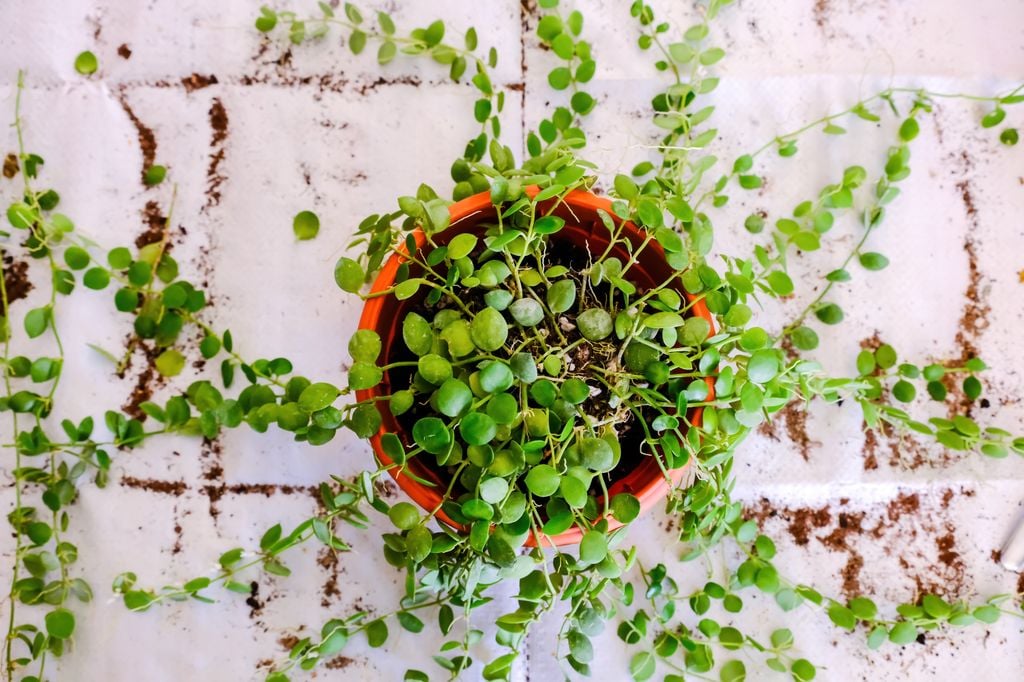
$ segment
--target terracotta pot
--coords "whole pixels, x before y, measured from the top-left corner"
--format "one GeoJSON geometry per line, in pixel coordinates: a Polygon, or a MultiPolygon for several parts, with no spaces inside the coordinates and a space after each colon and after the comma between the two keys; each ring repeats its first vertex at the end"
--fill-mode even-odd
{"type": "MultiPolygon", "coordinates": [[[[572,191],[553,212],[566,220],[566,226],[553,237],[559,240],[569,240],[576,247],[602,252],[608,243],[607,230],[600,221],[598,209],[612,213],[610,200],[582,191],[572,191]]],[[[389,362],[396,342],[400,343],[401,321],[408,310],[418,302],[416,298],[401,301],[390,295],[370,298],[364,308],[358,328],[376,331],[382,340],[382,361],[389,362]]],[[[666,496],[670,487],[654,457],[644,457],[635,469],[609,486],[609,495],[630,492],[638,498],[644,513],[666,496]]],[[[485,222],[493,222],[495,210],[486,191],[455,203],[450,207],[451,227],[433,239],[437,245],[445,244],[456,235],[467,232],[483,234],[485,222]]],[[[429,511],[437,508],[448,482],[442,482],[436,472],[413,458],[406,465],[418,477],[438,483],[433,489],[394,469],[389,470],[397,483],[414,502],[429,511]]],[[[630,272],[630,282],[647,289],[668,280],[674,271],[665,261],[663,252],[655,242],[650,242],[630,272]]],[[[377,402],[383,419],[381,431],[370,439],[377,458],[384,465],[392,464],[379,443],[381,435],[388,432],[407,435],[388,410],[386,401],[377,402]]],[[[372,287],[372,293],[382,292],[393,286],[396,274],[405,253],[404,245],[398,254],[394,254],[384,265],[372,287]]],[[[577,544],[583,532],[576,526],[555,536],[528,536],[527,547],[541,544],[555,546],[577,544]]],[[[356,391],[359,401],[391,394],[390,376],[386,373],[381,383],[370,389],[356,391]]],[[[694,304],[690,311],[714,324],[704,301],[684,292],[680,283],[679,292],[694,304]]],[[[631,223],[627,223],[622,234],[638,247],[645,233],[631,223]]],[[[689,468],[689,464],[671,472],[671,479],[678,485],[689,468]]],[[[466,530],[440,510],[436,517],[455,529],[466,530]]],[[[702,408],[689,410],[688,417],[693,424],[700,425],[702,408]]],[[[418,229],[413,235],[418,246],[425,244],[425,236],[418,229]]],[[[614,253],[625,263],[624,248],[615,247],[623,253],[614,253]]],[[[532,186],[526,190],[532,197],[538,190],[532,186]]],[[[610,528],[622,526],[609,518],[610,528]]],[[[713,396],[713,382],[708,378],[708,384],[713,396]]]]}

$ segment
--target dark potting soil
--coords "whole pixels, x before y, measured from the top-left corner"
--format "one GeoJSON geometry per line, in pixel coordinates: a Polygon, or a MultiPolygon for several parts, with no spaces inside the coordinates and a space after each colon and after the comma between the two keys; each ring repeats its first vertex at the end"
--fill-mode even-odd
{"type": "MultiPolygon", "coordinates": [[[[624,412],[622,419],[616,426],[621,452],[620,460],[613,470],[603,475],[606,486],[610,487],[633,471],[648,455],[640,449],[645,446],[644,430],[638,426],[637,415],[631,412],[624,412]]],[[[610,287],[604,283],[592,287],[588,281],[587,286],[578,286],[578,295],[574,306],[553,321],[546,317],[538,328],[557,343],[560,338],[551,325],[559,324],[568,346],[582,338],[575,324],[576,314],[590,307],[604,307],[609,299],[610,287]]],[[[589,366],[611,367],[620,347],[613,341],[598,342],[584,341],[568,354],[573,366],[567,375],[590,379],[594,373],[588,370],[589,366]]],[[[591,254],[567,241],[553,241],[545,257],[544,268],[561,265],[568,268],[579,285],[584,277],[578,274],[589,266],[591,254]]],[[[412,446],[411,430],[415,422],[424,417],[437,416],[428,403],[426,396],[421,394],[409,410],[396,418],[407,446],[412,446]]],[[[579,407],[580,412],[598,421],[606,419],[615,412],[608,403],[609,391],[603,387],[601,393],[590,397],[579,407]]],[[[455,305],[445,296],[437,304],[428,304],[424,295],[411,300],[405,311],[418,313],[430,322],[439,310],[455,305]]],[[[389,370],[388,379],[392,392],[411,387],[416,370],[413,365],[389,370]]],[[[418,457],[419,464],[430,470],[445,484],[451,480],[455,467],[438,465],[432,455],[423,452],[418,457]]],[[[487,307],[483,297],[489,290],[480,287],[460,292],[463,303],[474,313],[487,307]]],[[[387,362],[415,362],[418,358],[397,338],[387,362]]],[[[517,346],[525,338],[522,328],[510,321],[508,345],[517,346]]],[[[638,415],[648,423],[655,415],[641,408],[638,415]]],[[[452,492],[453,500],[466,491],[457,483],[452,492]]],[[[601,494],[600,486],[596,477],[591,494],[601,494]]],[[[482,254],[482,246],[470,256],[475,260],[482,254]]],[[[621,305],[621,293],[616,298],[616,304],[621,305]]],[[[637,296],[644,292],[639,286],[637,296]]]]}

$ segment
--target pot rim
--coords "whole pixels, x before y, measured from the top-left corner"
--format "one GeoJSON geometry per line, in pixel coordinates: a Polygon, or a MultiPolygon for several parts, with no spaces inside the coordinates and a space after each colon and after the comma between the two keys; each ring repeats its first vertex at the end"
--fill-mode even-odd
{"type": "MultiPolygon", "coordinates": [[[[389,468],[388,472],[403,491],[422,508],[431,511],[440,506],[442,495],[406,474],[402,469],[389,468]]],[[[656,475],[645,477],[638,487],[625,486],[639,501],[642,515],[667,496],[670,487],[663,472],[655,462],[656,475]]],[[[449,208],[451,218],[447,231],[479,214],[493,211],[489,192],[482,192],[453,203],[449,208]]],[[[583,190],[573,190],[560,199],[567,208],[596,212],[601,210],[613,215],[611,200],[583,190]]],[[[378,295],[366,300],[357,328],[381,333],[383,325],[396,325],[394,320],[381,321],[386,296],[378,295]]],[[[403,242],[398,251],[386,260],[371,288],[370,295],[377,294],[392,288],[399,267],[408,253],[403,242]]],[[[529,534],[524,546],[561,546],[579,544],[584,532],[576,525],[553,537],[533,530],[529,534]]],[[[380,436],[390,432],[404,432],[390,413],[384,409],[382,427],[369,439],[376,458],[384,467],[393,463],[383,449],[380,436]]],[[[705,318],[714,334],[714,322],[703,298],[683,291],[693,314],[705,318]]],[[[359,402],[387,394],[383,383],[368,389],[357,390],[356,395],[359,402]]],[[[452,520],[443,510],[437,509],[436,518],[452,528],[465,533],[466,527],[452,520]]],[[[688,462],[683,466],[668,472],[673,484],[678,485],[692,464],[688,462]]],[[[426,243],[426,236],[418,227],[412,234],[418,249],[426,243]]],[[[690,410],[690,422],[700,426],[703,407],[690,410]]],[[[624,229],[636,234],[643,234],[643,229],[627,221],[624,229]]],[[[622,523],[613,518],[607,518],[609,531],[622,527],[622,523]]],[[[535,185],[523,189],[532,199],[540,190],[535,185]]],[[[712,378],[706,377],[710,399],[715,395],[712,378]]],[[[642,465],[617,481],[616,485],[641,471],[642,465]]],[[[655,242],[648,247],[662,250],[655,242]]],[[[457,229],[451,235],[460,233],[457,229]]]]}

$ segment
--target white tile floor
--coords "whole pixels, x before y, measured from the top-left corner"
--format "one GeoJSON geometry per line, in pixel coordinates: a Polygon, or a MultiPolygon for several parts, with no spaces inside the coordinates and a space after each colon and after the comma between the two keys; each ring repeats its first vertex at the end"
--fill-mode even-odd
{"type": "MultiPolygon", "coordinates": [[[[145,203],[170,201],[170,183],[147,191],[141,186],[139,136],[122,103],[156,136],[156,156],[180,186],[173,220],[188,232],[173,248],[184,269],[209,283],[217,326],[231,328],[243,355],[289,356],[306,375],[342,382],[346,342],[360,305],[332,285],[332,265],[356,222],[424,182],[446,187],[449,163],[473,130],[470,89],[446,84],[434,66],[401,59],[381,70],[369,54],[354,58],[335,37],[296,49],[285,67],[274,64],[287,47],[263,42],[251,27],[254,5],[244,0],[134,3],[78,0],[7,7],[0,48],[0,118],[11,117],[16,69],[28,70],[25,112],[30,149],[45,157],[44,181],[58,188],[79,229],[105,245],[131,242],[142,229],[145,203]],[[219,101],[228,118],[218,202],[209,198],[210,109],[219,101]],[[323,227],[316,241],[295,244],[290,217],[307,207],[319,212],[323,227]],[[88,81],[73,72],[73,57],[85,48],[98,54],[101,71],[88,81]],[[216,76],[217,84],[190,92],[180,82],[193,73],[216,76]],[[385,83],[366,89],[380,77],[411,76],[422,85],[385,83]]],[[[277,519],[301,520],[314,506],[305,493],[225,494],[212,516],[202,476],[222,476],[225,484],[313,485],[330,473],[353,474],[368,461],[368,445],[347,436],[320,450],[297,445],[281,433],[259,435],[243,429],[222,438],[218,454],[185,439],[160,441],[116,460],[117,475],[185,481],[189,489],[178,498],[119,485],[83,492],[70,532],[81,548],[81,569],[94,585],[98,599],[80,612],[76,651],[60,661],[54,676],[63,680],[238,680],[252,678],[260,662],[284,655],[280,642],[356,605],[383,610],[397,598],[396,574],[384,566],[372,535],[347,535],[355,548],[336,568],[320,566],[312,546],[292,557],[293,578],[259,584],[260,610],[226,593],[217,607],[190,603],[132,615],[107,596],[112,576],[131,568],[150,586],[206,572],[223,549],[252,543],[277,519]]],[[[816,405],[806,419],[807,457],[786,433],[801,434],[798,415],[769,435],[753,436],[737,454],[738,494],[754,507],[780,510],[765,526],[778,539],[781,570],[836,594],[853,580],[887,607],[933,585],[964,597],[1011,591],[1019,580],[990,559],[1024,500],[1024,461],[947,457],[938,449],[908,449],[898,458],[881,442],[872,468],[857,412],[816,405]],[[889,517],[892,500],[918,494],[919,510],[889,517]],[[816,511],[824,524],[802,532],[799,520],[816,511]]],[[[913,146],[913,174],[871,246],[893,258],[889,270],[858,277],[836,294],[849,319],[829,333],[819,359],[836,372],[850,372],[859,342],[876,333],[914,359],[959,357],[971,263],[987,325],[967,334],[991,366],[988,408],[976,410],[978,418],[1022,431],[1021,280],[1024,263],[1024,145],[1009,150],[977,126],[983,107],[944,101],[913,146]]],[[[715,95],[720,157],[728,159],[889,83],[986,94],[1001,92],[1024,73],[1024,4],[1002,0],[791,0],[785,3],[742,0],[723,14],[713,31],[729,54],[721,66],[723,85],[715,95]]],[[[736,625],[762,635],[783,624],[795,630],[798,651],[822,667],[819,680],[1017,679],[1024,656],[1021,621],[928,636],[927,644],[869,652],[859,637],[839,633],[820,614],[804,609],[788,615],[751,593],[736,625]]],[[[646,155],[653,128],[635,114],[657,89],[657,74],[636,46],[625,0],[581,3],[600,67],[592,88],[600,103],[587,122],[594,159],[607,174],[629,168],[646,155]]],[[[387,3],[402,27],[445,16],[452,27],[477,26],[483,43],[496,45],[502,55],[498,81],[526,84],[524,103],[512,92],[504,126],[507,143],[521,149],[522,121],[532,126],[561,95],[549,92],[543,78],[551,58],[521,26],[536,21],[514,1],[387,3]]],[[[719,250],[749,249],[741,219],[752,209],[785,212],[854,163],[876,170],[894,133],[890,120],[881,126],[852,121],[846,138],[807,137],[795,159],[767,161],[768,195],[739,194],[715,218],[719,250]]],[[[84,291],[57,316],[67,338],[68,360],[58,402],[76,418],[124,401],[130,390],[85,343],[118,349],[128,329],[103,295],[84,291]]],[[[395,680],[409,666],[432,670],[429,628],[422,636],[399,634],[380,652],[353,641],[346,667],[318,671],[317,679],[395,680]]],[[[552,621],[532,637],[521,679],[557,680],[552,621]]],[[[675,559],[663,514],[654,514],[634,530],[645,563],[675,559]]],[[[624,651],[610,628],[596,647],[601,679],[627,679],[624,651]]],[[[798,264],[804,299],[836,259],[828,250],[798,264]]],[[[664,13],[684,28],[695,16],[691,3],[676,3],[664,13]]],[[[840,253],[857,227],[843,222],[828,240],[840,253]]],[[[704,565],[674,565],[681,580],[703,581],[704,565]]],[[[770,305],[765,326],[781,325],[784,309],[770,305]]],[[[782,679],[753,664],[751,679],[782,679]]],[[[9,201],[17,188],[3,180],[0,192],[9,201]]],[[[13,133],[3,133],[3,153],[13,149],[13,133]]],[[[28,310],[45,286],[14,309],[28,310]]],[[[1011,110],[1009,120],[1021,126],[1024,112],[1011,110]]]]}

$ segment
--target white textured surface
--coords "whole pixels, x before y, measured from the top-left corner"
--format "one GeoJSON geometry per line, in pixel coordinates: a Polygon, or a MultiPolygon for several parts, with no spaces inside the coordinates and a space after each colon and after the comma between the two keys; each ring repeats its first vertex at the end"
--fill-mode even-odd
{"type": "MultiPolygon", "coordinates": [[[[363,215],[386,208],[422,181],[446,188],[449,163],[474,129],[469,88],[446,84],[435,66],[401,60],[381,70],[369,55],[354,58],[336,37],[294,50],[291,60],[276,65],[286,46],[266,43],[251,29],[252,2],[94,2],[80,1],[7,5],[0,47],[0,110],[13,112],[14,75],[20,66],[29,71],[25,107],[29,148],[47,159],[42,183],[56,187],[79,230],[108,247],[132,241],[141,232],[146,201],[170,202],[170,183],[146,191],[140,183],[139,136],[120,100],[156,135],[157,155],[179,187],[173,222],[188,232],[173,248],[185,272],[209,284],[217,328],[231,328],[245,357],[287,355],[305,375],[343,382],[346,340],[354,327],[360,302],[337,292],[330,271],[349,233],[363,215]],[[294,243],[290,217],[305,207],[319,212],[323,227],[315,242],[294,243]],[[85,48],[99,55],[100,72],[88,80],[73,73],[73,57],[85,48]],[[213,146],[209,111],[220,100],[228,119],[227,138],[213,146]],[[210,157],[221,149],[219,202],[208,197],[210,157]],[[180,81],[194,73],[216,76],[218,83],[189,93],[180,81]],[[116,54],[122,43],[132,50],[127,61],[116,54]]],[[[99,598],[80,612],[76,651],[58,664],[55,680],[231,680],[255,677],[258,662],[284,655],[279,639],[359,606],[385,610],[400,596],[396,573],[384,565],[372,534],[346,533],[355,548],[334,571],[317,564],[315,547],[291,557],[292,579],[260,582],[258,611],[224,593],[220,605],[180,604],[134,615],[106,596],[113,575],[131,568],[145,585],[160,585],[209,571],[221,550],[252,543],[276,520],[300,521],[315,508],[311,497],[279,486],[312,486],[330,473],[353,474],[369,461],[368,445],[346,436],[319,450],[293,443],[279,431],[262,436],[243,429],[222,438],[218,455],[187,439],[161,440],[117,459],[115,480],[107,491],[86,488],[76,506],[70,534],[81,547],[80,566],[99,598]],[[116,484],[120,475],[186,482],[180,498],[116,484]],[[273,485],[271,494],[226,492],[214,518],[205,486],[273,485]]],[[[919,361],[959,357],[966,338],[994,368],[986,383],[991,407],[976,409],[977,419],[1022,431],[1021,270],[1024,266],[1024,145],[1009,150],[976,124],[984,108],[947,100],[924,124],[913,149],[913,173],[871,245],[893,258],[892,267],[838,288],[847,321],[824,334],[820,359],[833,371],[851,373],[858,343],[878,331],[906,357],[919,361]],[[957,338],[970,280],[968,243],[975,256],[977,293],[988,324],[957,338]]],[[[781,550],[776,564],[786,576],[840,595],[844,573],[861,558],[860,585],[885,605],[913,599],[919,584],[966,598],[1016,590],[1017,579],[990,559],[1024,500],[1022,459],[947,458],[940,450],[907,448],[892,462],[884,439],[871,470],[856,409],[816,406],[809,415],[807,460],[779,426],[777,439],[756,435],[737,453],[738,494],[756,508],[763,497],[791,517],[829,505],[829,521],[798,546],[781,518],[766,521],[781,550]],[[918,492],[918,512],[888,517],[891,500],[918,492]],[[852,531],[845,542],[822,542],[840,523],[840,511],[852,531]],[[939,562],[940,545],[957,555],[939,562]]],[[[726,11],[713,30],[728,51],[715,99],[719,157],[728,159],[888,84],[926,86],[994,95],[1024,76],[1024,5],[1018,0],[791,0],[783,3],[745,0],[726,11]]],[[[868,652],[860,636],[841,633],[810,608],[787,614],[748,590],[737,627],[763,638],[776,626],[793,628],[799,653],[823,667],[819,680],[1014,679],[1024,659],[1021,621],[928,636],[926,644],[868,652]]],[[[645,155],[654,130],[638,112],[658,88],[657,73],[638,49],[626,2],[587,2],[585,36],[596,44],[598,108],[587,122],[593,157],[607,173],[629,168],[645,155]]],[[[720,250],[746,254],[751,243],[740,223],[753,208],[780,215],[858,162],[875,175],[894,134],[891,118],[879,126],[855,121],[843,139],[808,134],[795,159],[767,161],[768,194],[740,194],[715,217],[720,250]]],[[[134,383],[117,379],[86,342],[118,350],[129,330],[125,316],[115,316],[106,293],[76,292],[57,315],[69,352],[57,412],[78,419],[124,402],[134,383]]],[[[501,53],[500,82],[520,82],[522,8],[515,1],[446,2],[404,3],[394,14],[401,28],[444,16],[453,30],[472,23],[501,53]]],[[[408,665],[433,671],[430,628],[423,635],[394,635],[383,652],[352,642],[347,668],[318,670],[317,679],[398,679],[408,665]]],[[[520,148],[523,121],[532,126],[555,100],[543,80],[552,55],[539,49],[531,32],[522,42],[527,81],[524,106],[511,91],[504,129],[507,144],[520,148]]],[[[829,249],[799,263],[798,300],[766,310],[764,325],[778,328],[849,245],[857,226],[842,221],[828,237],[829,249]]],[[[633,531],[645,565],[676,556],[662,514],[654,514],[633,531]]],[[[557,680],[552,619],[532,639],[524,679],[557,680]]],[[[596,648],[601,679],[627,679],[624,651],[611,627],[596,648]]],[[[703,563],[674,567],[686,590],[705,579],[703,563]]],[[[16,318],[43,296],[42,270],[32,269],[38,285],[28,300],[15,303],[16,318]]],[[[695,14],[688,2],[662,10],[684,28],[695,14]]],[[[754,663],[750,679],[782,679],[754,663]]],[[[0,576],[6,584],[11,543],[7,539],[0,576]]],[[[0,181],[5,202],[17,194],[15,183],[0,181]]],[[[13,150],[13,132],[5,132],[2,152],[13,150]]],[[[1011,109],[1008,121],[1020,126],[1022,113],[1011,109]]]]}

